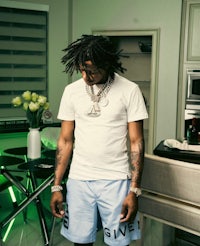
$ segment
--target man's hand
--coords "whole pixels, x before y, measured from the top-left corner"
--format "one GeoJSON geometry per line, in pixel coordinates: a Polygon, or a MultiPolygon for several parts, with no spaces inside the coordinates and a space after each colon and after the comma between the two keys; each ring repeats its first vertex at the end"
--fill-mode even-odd
{"type": "Polygon", "coordinates": [[[122,205],[122,208],[120,218],[120,222],[133,222],[137,213],[138,207],[138,198],[137,198],[135,193],[131,192],[129,192],[129,193],[125,199],[122,205]]]}
{"type": "Polygon", "coordinates": [[[62,192],[58,191],[57,192],[53,192],[52,195],[50,203],[51,210],[53,215],[54,216],[58,218],[63,218],[64,216],[63,201],[63,197],[62,192]]]}

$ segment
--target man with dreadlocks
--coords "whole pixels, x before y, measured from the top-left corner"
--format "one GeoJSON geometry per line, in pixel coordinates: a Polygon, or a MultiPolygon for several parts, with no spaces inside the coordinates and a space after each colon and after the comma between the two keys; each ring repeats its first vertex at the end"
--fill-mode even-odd
{"type": "Polygon", "coordinates": [[[138,197],[140,193],[140,184],[143,166],[144,149],[143,126],[143,120],[148,117],[142,94],[137,85],[116,73],[125,71],[120,62],[120,54],[106,36],[84,35],[76,41],[72,43],[64,50],[65,54],[61,61],[65,66],[65,72],[71,75],[76,71],[81,73],[82,78],[66,86],[61,100],[58,117],[62,122],[61,130],[57,145],[55,176],[54,184],[52,188],[51,209],[54,216],[63,219],[61,234],[77,245],[93,245],[96,237],[98,213],[100,215],[104,232],[104,240],[107,245],[114,246],[127,246],[131,240],[137,240],[140,236],[137,210],[138,206],[138,197]],[[72,150],[73,154],[67,184],[66,208],[65,213],[62,206],[63,200],[61,181],[68,165],[72,150]],[[130,140],[127,146],[127,139],[130,140]]]}

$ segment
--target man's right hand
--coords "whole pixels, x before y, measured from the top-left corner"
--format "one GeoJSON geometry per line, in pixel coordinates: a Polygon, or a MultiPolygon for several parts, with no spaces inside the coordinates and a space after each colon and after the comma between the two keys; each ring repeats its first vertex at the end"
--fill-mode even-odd
{"type": "Polygon", "coordinates": [[[58,191],[54,192],[53,191],[50,203],[51,210],[54,217],[61,218],[65,217],[64,216],[63,201],[63,197],[62,192],[58,191]]]}

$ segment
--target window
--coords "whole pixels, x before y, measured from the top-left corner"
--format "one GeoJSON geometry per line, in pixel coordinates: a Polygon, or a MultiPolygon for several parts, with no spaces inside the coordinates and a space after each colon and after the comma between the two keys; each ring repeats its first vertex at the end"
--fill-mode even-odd
{"type": "Polygon", "coordinates": [[[25,112],[20,108],[13,108],[11,101],[13,97],[20,95],[27,90],[33,91],[47,96],[47,26],[48,12],[44,11],[30,10],[6,7],[0,7],[0,119],[1,123],[5,121],[20,119],[25,119],[25,112]]]}

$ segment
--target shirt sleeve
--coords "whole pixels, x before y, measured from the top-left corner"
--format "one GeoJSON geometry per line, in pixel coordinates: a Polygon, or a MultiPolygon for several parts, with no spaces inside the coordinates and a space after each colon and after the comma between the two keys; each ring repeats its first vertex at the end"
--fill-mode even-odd
{"type": "Polygon", "coordinates": [[[128,121],[129,122],[131,122],[146,119],[148,118],[148,115],[146,107],[144,100],[144,98],[139,87],[140,86],[136,86],[132,91],[130,95],[127,109],[128,121]]]}
{"type": "Polygon", "coordinates": [[[71,99],[70,90],[68,86],[66,86],[62,96],[59,109],[57,118],[60,120],[64,120],[73,121],[75,120],[75,116],[73,104],[71,99]]]}

